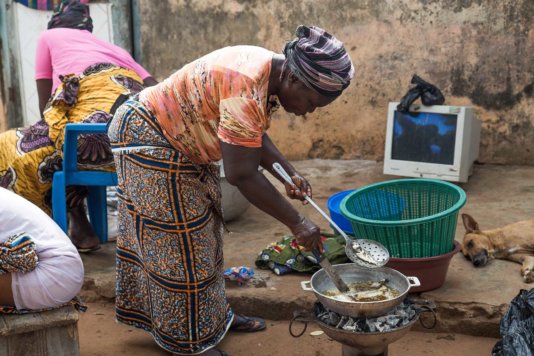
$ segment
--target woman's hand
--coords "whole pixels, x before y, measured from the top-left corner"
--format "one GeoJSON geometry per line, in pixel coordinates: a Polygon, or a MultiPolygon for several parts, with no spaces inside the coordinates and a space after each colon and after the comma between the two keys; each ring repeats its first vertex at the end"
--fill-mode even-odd
{"type": "Polygon", "coordinates": [[[291,184],[287,182],[284,182],[285,187],[287,196],[292,199],[297,199],[303,201],[303,204],[307,204],[309,203],[305,200],[305,196],[312,198],[312,190],[311,186],[306,179],[299,174],[295,172],[291,178],[294,184],[291,184]]]}
{"type": "Polygon", "coordinates": [[[310,251],[316,249],[321,252],[323,251],[323,247],[321,239],[319,227],[310,220],[304,217],[301,217],[300,222],[294,226],[290,226],[292,233],[296,238],[298,244],[303,246],[306,251],[310,251]]]}

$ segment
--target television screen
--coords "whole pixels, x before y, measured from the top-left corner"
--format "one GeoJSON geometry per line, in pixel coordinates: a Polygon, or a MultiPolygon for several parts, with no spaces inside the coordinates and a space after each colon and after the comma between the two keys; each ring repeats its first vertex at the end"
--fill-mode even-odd
{"type": "Polygon", "coordinates": [[[391,158],[396,160],[413,161],[431,163],[452,165],[454,162],[454,155],[456,139],[457,121],[457,116],[453,114],[432,113],[418,112],[402,113],[395,111],[394,116],[393,137],[391,158]]]}

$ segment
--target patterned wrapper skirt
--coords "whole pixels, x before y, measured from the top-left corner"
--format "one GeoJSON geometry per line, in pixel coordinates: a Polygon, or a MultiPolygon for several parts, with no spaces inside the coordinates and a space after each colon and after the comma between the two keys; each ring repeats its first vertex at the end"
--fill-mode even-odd
{"type": "MultiPolygon", "coordinates": [[[[88,68],[79,76],[70,75],[63,78],[63,82],[57,89],[47,104],[43,114],[44,118],[29,127],[10,130],[0,134],[0,186],[13,191],[35,204],[49,214],[51,213],[51,194],[52,178],[55,171],[61,169],[62,163],[64,132],[67,123],[106,123],[113,117],[110,113],[119,100],[142,90],[141,78],[132,70],[117,67],[111,64],[97,64],[88,68]]],[[[81,169],[113,170],[113,159],[107,135],[80,135],[78,143],[78,161],[81,169]]],[[[79,199],[73,199],[79,205],[83,200],[84,195],[79,199]]],[[[69,200],[70,206],[77,205],[69,200]]],[[[79,188],[80,196],[84,190],[79,188]]]]}
{"type": "Polygon", "coordinates": [[[117,245],[116,315],[119,321],[149,331],[160,346],[169,351],[180,354],[196,354],[207,350],[221,341],[232,322],[233,313],[226,300],[223,273],[223,221],[220,214],[221,199],[219,177],[219,167],[215,165],[196,165],[180,152],[172,148],[161,132],[152,113],[135,100],[129,100],[119,108],[110,124],[108,134],[114,155],[118,177],[119,217],[119,230],[117,245]]]}

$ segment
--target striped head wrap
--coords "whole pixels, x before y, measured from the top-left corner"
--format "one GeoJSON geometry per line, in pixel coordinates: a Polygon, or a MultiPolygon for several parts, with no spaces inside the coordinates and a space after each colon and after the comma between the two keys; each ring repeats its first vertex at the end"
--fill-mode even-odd
{"type": "Polygon", "coordinates": [[[69,28],[85,30],[92,32],[93,28],[93,24],[90,15],[88,5],[79,2],[81,0],[62,0],[60,4],[56,8],[48,24],[48,29],[57,28],[69,28]]]}
{"type": "Polygon", "coordinates": [[[354,73],[354,68],[351,60],[343,45],[343,43],[324,30],[315,26],[309,27],[300,25],[296,31],[297,38],[285,44],[283,52],[286,57],[286,63],[293,74],[309,88],[325,96],[332,97],[336,97],[340,95],[345,88],[349,85],[354,73]]]}

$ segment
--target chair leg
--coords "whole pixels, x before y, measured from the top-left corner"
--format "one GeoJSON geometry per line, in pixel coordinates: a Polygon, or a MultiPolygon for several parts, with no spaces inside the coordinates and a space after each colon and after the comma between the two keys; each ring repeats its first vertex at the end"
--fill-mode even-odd
{"type": "Polygon", "coordinates": [[[52,207],[53,219],[60,227],[67,234],[68,223],[67,217],[66,196],[66,192],[65,175],[61,172],[56,172],[53,177],[52,192],[52,207]]]}
{"type": "Polygon", "coordinates": [[[106,190],[106,186],[89,186],[89,193],[87,201],[88,205],[89,215],[91,224],[95,232],[99,237],[100,243],[106,243],[108,239],[107,213],[106,190]]]}

